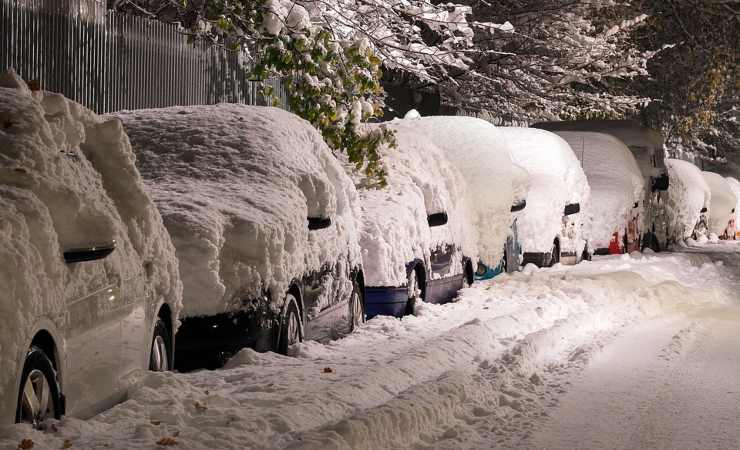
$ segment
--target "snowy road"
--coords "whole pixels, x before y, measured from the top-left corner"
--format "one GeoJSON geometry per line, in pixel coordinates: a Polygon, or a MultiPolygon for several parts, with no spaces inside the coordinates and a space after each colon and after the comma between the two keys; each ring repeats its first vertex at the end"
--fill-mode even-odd
{"type": "Polygon", "coordinates": [[[463,290],[457,302],[445,305],[422,304],[415,317],[373,319],[351,336],[329,344],[307,343],[294,347],[294,358],[243,350],[224,369],[186,374],[144,374],[127,401],[89,420],[66,418],[45,433],[16,425],[0,443],[0,449],[15,449],[22,439],[32,439],[35,448],[138,449],[162,448],[158,443],[173,443],[180,449],[308,448],[312,449],[593,448],[740,448],[740,339],[740,244],[709,245],[689,253],[608,257],[573,267],[528,270],[463,290]]]}

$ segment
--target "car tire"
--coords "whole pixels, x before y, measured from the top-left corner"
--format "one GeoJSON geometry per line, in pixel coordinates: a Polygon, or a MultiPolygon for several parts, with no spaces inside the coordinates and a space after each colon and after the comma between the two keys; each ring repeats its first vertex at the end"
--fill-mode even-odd
{"type": "Polygon", "coordinates": [[[508,273],[508,253],[506,249],[504,249],[504,251],[502,259],[502,273],[508,273]]]}
{"type": "Polygon", "coordinates": [[[362,287],[356,278],[353,282],[353,291],[350,300],[350,332],[354,331],[367,321],[366,320],[364,300],[364,296],[362,291],[362,287]]]}
{"type": "Polygon", "coordinates": [[[29,351],[26,356],[22,372],[16,411],[16,423],[29,423],[35,428],[39,428],[45,420],[51,418],[60,419],[62,409],[62,401],[56,377],[56,372],[51,361],[44,351],[34,346],[29,351]]]}
{"type": "Polygon", "coordinates": [[[560,247],[558,241],[556,240],[553,244],[553,249],[552,247],[551,254],[550,263],[548,267],[551,267],[560,262],[560,247]]]}
{"type": "Polygon", "coordinates": [[[417,302],[421,300],[422,296],[418,293],[422,290],[419,286],[419,277],[417,272],[414,267],[409,274],[407,283],[408,293],[408,300],[406,306],[405,315],[413,315],[417,302]]]}
{"type": "Polygon", "coordinates": [[[282,323],[280,327],[280,332],[277,351],[283,355],[287,355],[290,346],[303,341],[303,327],[296,298],[291,294],[286,294],[286,305],[285,312],[282,318],[282,323]]]}
{"type": "Polygon", "coordinates": [[[149,371],[162,372],[172,370],[172,338],[164,321],[160,318],[158,318],[154,328],[152,343],[150,350],[150,358],[149,371]]]}
{"type": "Polygon", "coordinates": [[[462,289],[468,288],[472,286],[474,278],[474,274],[473,274],[471,266],[469,262],[463,263],[463,270],[462,289]]]}

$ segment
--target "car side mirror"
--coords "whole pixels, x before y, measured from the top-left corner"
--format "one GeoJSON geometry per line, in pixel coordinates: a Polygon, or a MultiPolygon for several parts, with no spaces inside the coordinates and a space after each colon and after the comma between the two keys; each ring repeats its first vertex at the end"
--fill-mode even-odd
{"type": "Polygon", "coordinates": [[[446,212],[437,213],[433,214],[427,216],[429,227],[434,227],[443,225],[447,224],[448,220],[448,216],[446,212]]]}
{"type": "Polygon", "coordinates": [[[580,205],[579,203],[575,203],[573,204],[567,204],[564,209],[564,215],[566,216],[578,213],[580,212],[580,205]]]}
{"type": "Polygon", "coordinates": [[[511,206],[510,211],[511,212],[517,212],[522,210],[525,209],[526,205],[526,200],[522,200],[521,202],[516,203],[511,206]]]}
{"type": "Polygon", "coordinates": [[[308,225],[308,229],[312,231],[317,230],[328,228],[332,222],[330,218],[314,217],[307,217],[308,225]]]}
{"type": "Polygon", "coordinates": [[[63,252],[65,263],[69,264],[92,261],[103,259],[110,255],[115,250],[116,246],[115,240],[106,243],[67,250],[63,252]]]}
{"type": "Polygon", "coordinates": [[[653,180],[652,192],[659,191],[664,191],[668,190],[669,186],[669,178],[667,174],[663,174],[653,180]]]}

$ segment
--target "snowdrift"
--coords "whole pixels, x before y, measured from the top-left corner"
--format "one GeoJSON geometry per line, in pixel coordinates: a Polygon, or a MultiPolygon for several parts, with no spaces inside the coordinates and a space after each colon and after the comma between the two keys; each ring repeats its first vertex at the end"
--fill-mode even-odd
{"type": "Polygon", "coordinates": [[[339,272],[348,275],[338,282],[346,284],[339,292],[351,292],[350,271],[360,265],[360,253],[356,238],[356,189],[317,131],[307,122],[288,112],[274,108],[222,104],[215,105],[118,112],[130,137],[137,155],[137,163],[176,247],[185,288],[183,316],[213,315],[241,308],[242,299],[256,298],[269,291],[275,313],[293,278],[328,265],[336,265],[339,272]],[[330,218],[333,224],[325,229],[308,232],[307,217],[330,218]]]}
{"type": "MultiPolygon", "coordinates": [[[[113,118],[102,118],[60,95],[46,92],[30,92],[23,81],[11,72],[0,76],[0,232],[0,365],[0,398],[12,399],[21,364],[35,332],[40,328],[46,329],[56,338],[60,351],[64,351],[63,331],[70,325],[65,322],[66,301],[78,298],[112,282],[108,275],[113,271],[125,281],[133,278],[146,279],[148,291],[155,301],[165,301],[170,305],[176,318],[181,306],[181,286],[174,249],[159,214],[147,193],[134,163],[134,155],[119,121],[113,118]],[[66,265],[62,257],[63,251],[108,241],[116,241],[116,251],[99,263],[66,265]]],[[[0,405],[0,415],[4,420],[15,415],[14,401],[8,405],[0,405]]]]}
{"type": "MultiPolygon", "coordinates": [[[[464,255],[475,261],[477,257],[477,232],[470,220],[473,216],[467,200],[466,184],[462,175],[448,160],[443,151],[422,134],[407,126],[392,121],[380,126],[387,126],[396,133],[397,148],[381,148],[382,159],[388,173],[387,178],[388,186],[384,189],[360,189],[361,214],[363,225],[360,235],[366,286],[403,286],[407,283],[406,264],[418,258],[430,268],[430,251],[443,243],[453,243],[460,247],[464,255]],[[428,227],[427,215],[446,211],[449,220],[445,226],[428,227]]],[[[451,266],[462,273],[462,255],[456,251],[457,259],[451,266]]]]}
{"type": "Polygon", "coordinates": [[[711,203],[709,219],[709,232],[721,237],[726,231],[729,223],[733,215],[732,210],[737,206],[738,200],[734,193],[728,181],[722,176],[713,172],[703,171],[702,173],[704,178],[711,190],[711,203]]]}
{"type": "Polygon", "coordinates": [[[510,210],[514,200],[514,170],[508,152],[497,145],[499,134],[493,125],[481,119],[455,116],[434,116],[399,121],[397,126],[414,130],[430,139],[445,153],[449,162],[458,169],[467,185],[467,201],[472,213],[471,220],[477,231],[479,258],[485,264],[494,267],[499,264],[503,255],[503,247],[510,230],[512,220],[510,210]]]}
{"type": "Polygon", "coordinates": [[[583,158],[583,165],[591,190],[590,200],[582,210],[584,219],[584,235],[590,242],[592,248],[607,248],[614,232],[625,227],[630,217],[635,215],[634,204],[641,201],[644,195],[644,178],[630,150],[618,139],[608,134],[589,132],[559,131],[558,135],[567,141],[570,145],[583,158]]]}
{"type": "Polygon", "coordinates": [[[709,186],[702,175],[702,171],[695,165],[686,161],[674,159],[666,159],[665,163],[670,180],[666,205],[668,216],[668,227],[675,240],[683,240],[690,237],[700,217],[702,208],[710,209],[711,197],[711,191],[709,186]]]}
{"type": "Polygon", "coordinates": [[[565,204],[580,203],[582,209],[590,197],[590,189],[585,175],[578,159],[567,142],[553,133],[536,129],[508,127],[497,127],[499,134],[498,144],[508,149],[513,163],[525,169],[529,174],[529,190],[527,196],[527,206],[518,216],[518,227],[519,239],[525,252],[550,252],[553,245],[553,239],[561,233],[563,212],[565,204]]]}

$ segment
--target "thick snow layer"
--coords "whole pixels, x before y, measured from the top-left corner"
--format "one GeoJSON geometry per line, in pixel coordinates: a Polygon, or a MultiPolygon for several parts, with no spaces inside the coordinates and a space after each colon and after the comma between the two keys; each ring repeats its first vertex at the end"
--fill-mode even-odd
{"type": "MultiPolygon", "coordinates": [[[[407,118],[396,123],[422,134],[443,150],[449,160],[461,173],[467,186],[468,203],[472,211],[472,220],[479,238],[478,247],[480,260],[490,266],[497,266],[503,256],[503,246],[510,232],[512,220],[510,210],[514,200],[514,170],[507,150],[497,144],[500,134],[492,124],[481,119],[456,116],[434,116],[421,118],[407,118]]],[[[517,188],[521,191],[523,182],[519,179],[517,188]]]]}
{"type": "Polygon", "coordinates": [[[426,268],[430,267],[431,251],[446,243],[454,245],[462,250],[462,255],[457,251],[453,267],[455,271],[462,271],[462,256],[476,260],[478,234],[472,223],[472,213],[468,201],[467,187],[463,175],[451,164],[443,151],[421,133],[397,122],[390,122],[383,125],[396,132],[396,148],[381,148],[382,159],[387,171],[387,187],[383,189],[360,189],[361,212],[363,224],[360,237],[366,286],[401,286],[407,284],[406,265],[416,259],[423,261],[426,268]],[[446,212],[448,216],[448,224],[429,228],[427,215],[446,212]]]}
{"type": "MultiPolygon", "coordinates": [[[[738,307],[735,287],[726,266],[703,255],[674,254],[602,257],[575,266],[505,275],[462,291],[458,301],[444,305],[423,304],[417,315],[402,318],[377,317],[346,338],[323,345],[312,341],[298,345],[296,358],[244,349],[221,370],[184,374],[150,373],[124,403],[86,422],[69,417],[56,424],[53,432],[39,432],[17,425],[0,444],[0,448],[14,449],[22,439],[32,439],[35,449],[60,449],[67,439],[72,448],[126,450],[151,447],[168,437],[175,448],[198,449],[291,448],[322,449],[432,448],[437,449],[542,448],[558,447],[540,439],[548,422],[560,420],[559,399],[578,384],[578,374],[593,361],[604,363],[614,372],[622,373],[623,358],[597,359],[617,334],[629,333],[654,320],[680,316],[688,324],[722,308],[738,307]],[[539,445],[527,440],[535,433],[539,445]]],[[[733,409],[712,412],[709,404],[700,401],[652,412],[648,403],[662,396],[649,391],[644,399],[635,399],[629,391],[612,397],[611,408],[593,419],[580,410],[580,417],[608,422],[611,415],[633,410],[635,400],[645,406],[641,413],[675,415],[679,410],[725,417],[713,426],[737,434],[737,427],[730,426],[733,409]]],[[[701,377],[693,380],[693,389],[721,391],[701,383],[715,378],[725,390],[723,405],[732,404],[738,381],[732,374],[737,355],[725,348],[719,373],[711,365],[694,372],[701,377]],[[722,381],[717,373],[731,375],[722,381]]],[[[656,365],[679,355],[683,335],[652,360],[656,365]]],[[[736,325],[737,309],[723,317],[728,325],[736,325]]],[[[639,358],[639,339],[627,351],[639,358]]],[[[588,447],[612,447],[611,441],[596,442],[588,447]]],[[[725,440],[714,447],[731,448],[733,441],[725,440]]],[[[653,385],[660,393],[671,383],[653,385]]],[[[563,448],[579,447],[573,442],[563,448]]],[[[697,448],[688,444],[678,448],[697,448]]]]}
{"type": "Polygon", "coordinates": [[[666,159],[665,163],[670,180],[669,188],[667,193],[668,197],[666,202],[668,217],[668,226],[675,239],[682,240],[690,237],[700,217],[702,208],[710,209],[711,199],[711,191],[699,168],[690,162],[674,159],[666,159]]]}
{"type": "Polygon", "coordinates": [[[169,302],[176,319],[180,308],[182,291],[174,248],[158,212],[143,186],[129,142],[118,119],[102,118],[58,94],[43,92],[31,93],[13,73],[6,73],[0,79],[0,262],[0,368],[0,398],[11,398],[19,373],[18,360],[25,352],[40,322],[59,339],[70,325],[65,320],[66,301],[78,299],[114,282],[113,273],[126,283],[133,279],[146,279],[152,299],[169,302]],[[116,250],[101,262],[66,265],[62,257],[64,251],[104,243],[115,240],[116,250]]]}
{"type": "Polygon", "coordinates": [[[636,214],[634,204],[640,202],[644,195],[644,179],[630,150],[618,139],[608,134],[588,132],[558,131],[557,134],[567,141],[580,157],[591,189],[591,198],[582,210],[584,219],[584,234],[590,242],[592,248],[607,248],[613,233],[626,227],[627,221],[636,214]]]}
{"type": "Polygon", "coordinates": [[[579,203],[583,209],[590,196],[590,189],[579,160],[567,142],[555,134],[542,130],[526,128],[498,127],[500,137],[497,144],[507,148],[514,163],[529,172],[529,190],[527,196],[527,207],[518,214],[518,234],[524,252],[549,252],[553,245],[553,239],[561,233],[564,207],[568,204],[579,203]]]}
{"type": "Polygon", "coordinates": [[[175,244],[185,289],[183,314],[187,316],[210,315],[239,308],[243,299],[260,296],[268,288],[275,307],[282,300],[292,279],[327,265],[336,265],[347,290],[352,288],[348,273],[360,265],[360,253],[356,238],[356,189],[315,128],[295,115],[280,109],[229,104],[118,112],[130,137],[138,158],[137,163],[175,244]],[[329,228],[309,232],[306,217],[330,218],[333,224],[329,228]]]}
{"type": "Polygon", "coordinates": [[[529,173],[520,166],[514,164],[512,168],[513,202],[513,204],[517,204],[527,200],[528,193],[530,186],[529,173]]]}
{"type": "Polygon", "coordinates": [[[711,203],[709,211],[709,228],[710,232],[720,236],[724,234],[733,215],[732,210],[737,206],[738,200],[733,191],[727,179],[717,173],[704,171],[702,173],[711,190],[711,203]]]}

